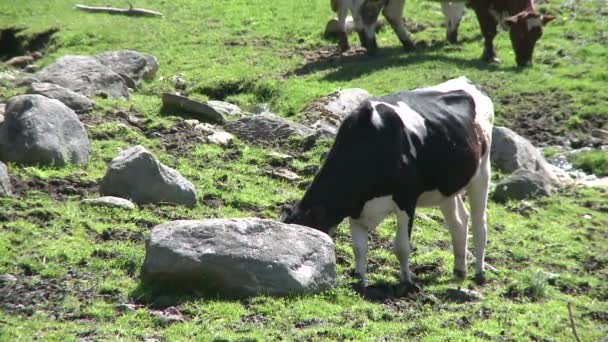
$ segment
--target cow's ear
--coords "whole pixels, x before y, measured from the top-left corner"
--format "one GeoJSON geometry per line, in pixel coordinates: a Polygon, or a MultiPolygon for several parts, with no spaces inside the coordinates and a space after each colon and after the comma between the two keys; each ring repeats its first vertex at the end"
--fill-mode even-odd
{"type": "Polygon", "coordinates": [[[552,21],[556,19],[556,17],[551,15],[541,15],[541,19],[543,26],[552,21]]]}

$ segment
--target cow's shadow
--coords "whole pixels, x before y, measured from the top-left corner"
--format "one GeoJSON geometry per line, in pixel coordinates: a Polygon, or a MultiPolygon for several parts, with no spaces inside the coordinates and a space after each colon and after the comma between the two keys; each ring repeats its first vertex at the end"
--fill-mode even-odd
{"type": "MultiPolygon", "coordinates": [[[[366,54],[364,49],[360,49],[342,54],[337,51],[330,55],[309,61],[288,74],[301,76],[318,72],[327,72],[321,79],[328,81],[349,81],[385,69],[413,66],[427,62],[447,63],[466,68],[491,71],[498,70],[500,65],[491,64],[481,60],[478,56],[471,58],[465,58],[454,55],[452,50],[459,50],[462,44],[480,40],[480,35],[463,38],[458,45],[453,45],[443,41],[433,41],[427,45],[419,46],[414,52],[405,52],[401,46],[395,46],[381,47],[376,55],[370,56],[366,54]]],[[[516,72],[520,70],[519,68],[500,68],[501,71],[516,72]]]]}

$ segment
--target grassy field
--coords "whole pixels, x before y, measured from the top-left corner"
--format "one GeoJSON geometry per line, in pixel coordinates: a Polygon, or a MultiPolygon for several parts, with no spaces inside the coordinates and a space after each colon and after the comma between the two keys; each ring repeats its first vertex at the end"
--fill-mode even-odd
{"type": "MultiPolygon", "coordinates": [[[[578,332],[583,341],[597,341],[608,336],[608,197],[606,189],[567,189],[548,199],[502,205],[490,202],[488,262],[496,268],[487,285],[478,288],[470,279],[461,285],[452,279],[451,242],[438,210],[425,209],[415,223],[412,267],[423,289],[419,294],[403,298],[392,296],[392,286],[397,283],[398,263],[391,250],[395,219],[386,220],[373,235],[369,272],[371,283],[383,291],[380,298],[363,298],[352,289],[353,278],[348,275],[354,263],[347,227],[343,223],[336,240],[339,279],[337,288],[318,295],[277,299],[264,296],[237,301],[156,292],[139,284],[145,238],[152,227],[169,220],[252,216],[277,218],[282,204],[303,194],[298,185],[264,176],[270,165],[269,148],[238,143],[227,148],[192,143],[176,150],[167,129],[181,119],[159,114],[161,92],[174,90],[173,76],[185,78],[191,97],[228,100],[245,108],[264,101],[276,113],[296,120],[305,103],[340,88],[359,87],[378,95],[433,84],[462,74],[486,88],[496,102],[497,123],[507,125],[540,145],[562,144],[574,140],[587,142],[591,128],[608,128],[608,4],[604,1],[547,1],[538,7],[559,17],[548,26],[537,48],[534,68],[517,69],[507,33],[502,32],[495,42],[503,64],[490,66],[479,62],[482,44],[474,14],[468,11],[461,27],[462,45],[444,45],[443,19],[437,2],[410,0],[405,8],[409,26],[418,29],[414,36],[428,47],[405,55],[389,29],[379,33],[380,54],[373,58],[355,52],[342,57],[332,54],[336,43],[321,39],[325,23],[333,16],[327,0],[291,1],[223,0],[136,0],[133,5],[164,12],[165,18],[136,18],[85,13],[73,10],[74,1],[2,0],[0,4],[0,29],[13,26],[25,27],[25,35],[55,27],[60,29],[39,65],[43,66],[66,54],[92,54],[125,47],[157,56],[161,67],[155,79],[143,85],[128,101],[98,99],[96,110],[81,119],[91,127],[92,159],[88,165],[60,169],[8,165],[18,196],[0,199],[0,272],[16,275],[18,283],[0,289],[0,341],[57,340],[216,341],[315,340],[442,340],[558,341],[573,340],[566,304],[571,303],[578,332]],[[145,146],[195,184],[201,204],[192,209],[167,206],[141,206],[135,211],[93,208],[80,203],[80,198],[97,196],[97,182],[104,174],[108,163],[122,149],[138,144],[145,146]],[[485,296],[480,302],[457,304],[445,300],[447,289],[459,286],[475,288],[485,296]],[[146,130],[121,124],[120,110],[145,120],[146,130]],[[161,132],[161,138],[146,133],[161,132]]],[[[302,175],[330,145],[327,141],[306,152],[295,146],[281,148],[295,156],[288,168],[302,175]]],[[[88,5],[127,7],[125,0],[89,0],[88,5]]],[[[22,90],[0,86],[0,102],[22,90]]]]}

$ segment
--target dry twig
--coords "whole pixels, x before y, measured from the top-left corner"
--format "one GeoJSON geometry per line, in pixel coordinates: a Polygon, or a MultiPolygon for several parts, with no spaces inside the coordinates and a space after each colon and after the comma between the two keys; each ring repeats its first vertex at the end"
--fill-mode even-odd
{"type": "Polygon", "coordinates": [[[119,14],[131,16],[164,16],[160,12],[139,8],[134,8],[130,3],[130,7],[127,9],[123,9],[108,7],[96,7],[77,4],[74,7],[80,10],[96,13],[103,12],[113,14],[119,14]]]}
{"type": "Polygon", "coordinates": [[[568,301],[567,306],[569,317],[570,322],[574,337],[577,342],[581,342],[581,340],[577,333],[575,322],[572,314],[571,303],[569,302],[568,301]]]}

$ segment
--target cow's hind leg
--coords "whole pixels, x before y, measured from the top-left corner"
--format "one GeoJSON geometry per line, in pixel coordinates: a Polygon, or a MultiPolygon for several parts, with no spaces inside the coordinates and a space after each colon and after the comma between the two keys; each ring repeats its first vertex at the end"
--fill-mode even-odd
{"type": "Polygon", "coordinates": [[[472,222],[472,226],[475,250],[476,268],[475,280],[480,285],[485,282],[485,251],[487,240],[487,205],[491,168],[490,170],[489,152],[482,160],[478,174],[474,178],[468,186],[467,191],[470,203],[472,222]]]}
{"type": "Polygon", "coordinates": [[[414,212],[412,211],[410,215],[405,211],[399,209],[396,213],[397,219],[397,230],[394,245],[394,250],[400,264],[400,280],[408,287],[413,287],[414,285],[409,265],[411,229],[413,224],[414,212]]]}
{"type": "Polygon", "coordinates": [[[349,5],[349,1],[343,0],[339,0],[337,5],[338,19],[339,32],[338,33],[338,41],[339,47],[341,51],[346,51],[350,49],[348,39],[348,35],[346,31],[346,20],[348,13],[349,5]]]}
{"type": "Polygon", "coordinates": [[[446,38],[449,43],[456,44],[458,41],[458,29],[462,18],[464,13],[465,6],[465,2],[442,2],[441,4],[442,10],[444,14],[446,27],[446,38]]]}
{"type": "Polygon", "coordinates": [[[466,276],[466,260],[468,224],[468,216],[460,195],[458,195],[447,200],[440,205],[441,210],[449,229],[453,245],[454,259],[454,273],[457,278],[464,279],[466,276]]]}
{"type": "Polygon", "coordinates": [[[353,250],[355,257],[355,275],[358,279],[361,284],[358,284],[364,288],[366,284],[367,252],[368,252],[368,227],[361,223],[356,220],[351,220],[351,234],[353,250]]]}
{"type": "Polygon", "coordinates": [[[383,14],[388,22],[391,26],[395,33],[398,37],[406,51],[410,51],[415,49],[415,45],[410,38],[408,33],[404,25],[403,20],[403,9],[405,4],[405,0],[389,0],[383,10],[383,14]]]}
{"type": "Polygon", "coordinates": [[[497,57],[493,44],[493,41],[497,33],[497,26],[498,22],[489,12],[488,8],[483,8],[483,6],[475,5],[478,7],[473,7],[476,13],[477,18],[484,38],[484,50],[482,56],[482,60],[492,63],[499,63],[500,61],[497,57]]]}

